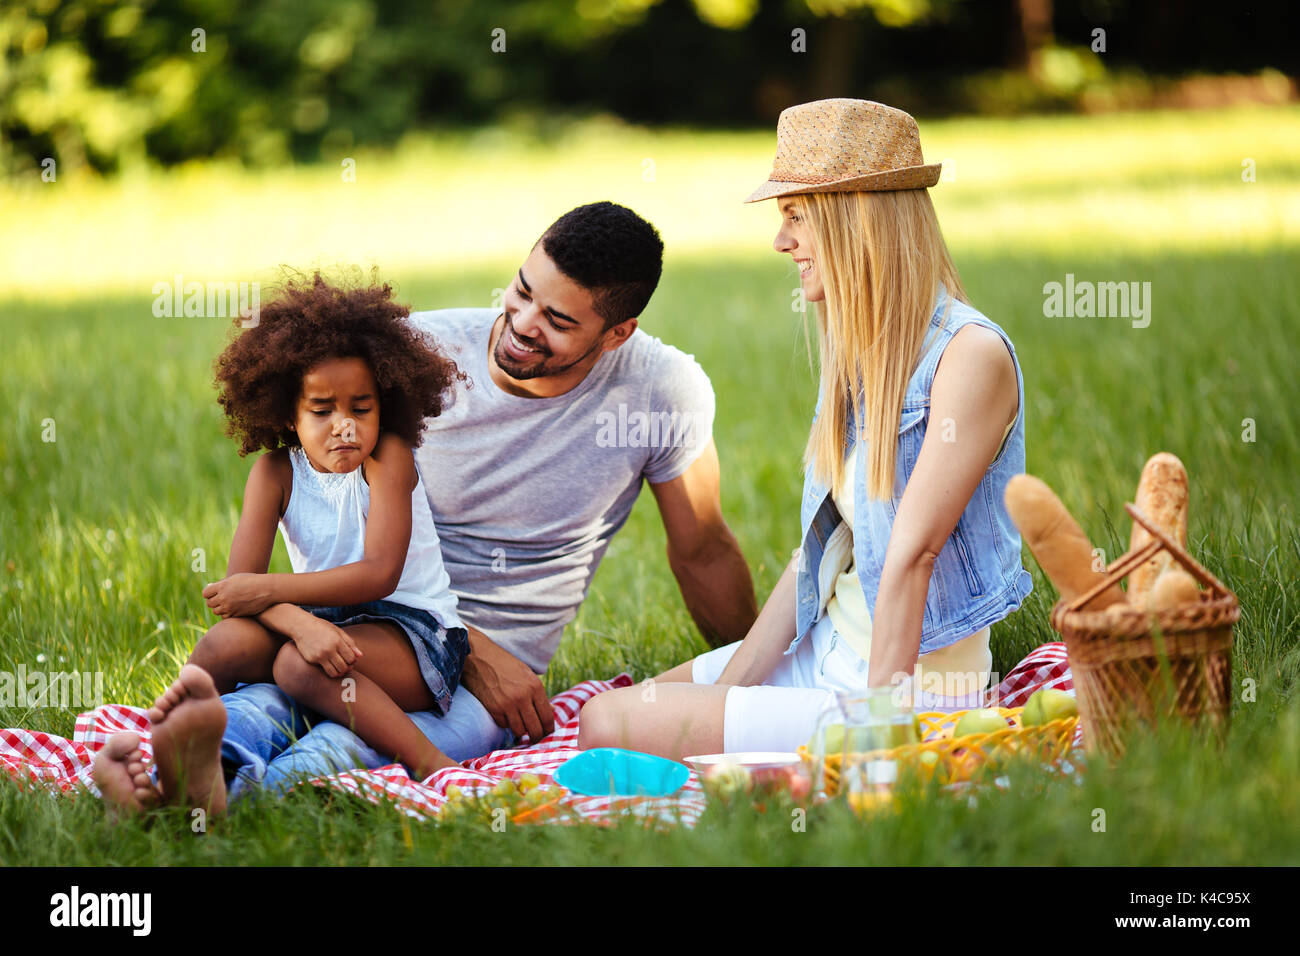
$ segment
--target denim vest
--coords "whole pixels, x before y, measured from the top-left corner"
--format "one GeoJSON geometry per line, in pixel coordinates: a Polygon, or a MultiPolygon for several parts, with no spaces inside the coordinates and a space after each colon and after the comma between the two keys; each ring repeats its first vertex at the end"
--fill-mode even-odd
{"type": "Polygon", "coordinates": [[[807,468],[801,507],[802,546],[797,567],[796,636],[785,653],[791,654],[815,622],[823,616],[836,577],[845,570],[846,535],[851,535],[853,557],[869,610],[874,619],[878,588],[895,515],[922,446],[928,425],[931,386],[942,353],[955,334],[966,325],[976,324],[996,331],[1010,349],[1017,376],[1019,403],[1018,414],[1000,455],[989,466],[935,562],[925,604],[919,654],[929,653],[973,634],[1013,613],[1032,589],[1032,577],[1021,564],[1021,538],[1004,507],[1004,489],[1011,477],[1025,471],[1025,409],[1023,376],[1011,342],[1002,329],[973,308],[952,298],[941,285],[917,368],[908,382],[900,415],[893,498],[876,500],[867,495],[867,441],[858,443],[852,426],[846,439],[857,455],[853,528],[843,520],[827,489],[807,468]],[[837,553],[841,560],[822,560],[837,553]]]}

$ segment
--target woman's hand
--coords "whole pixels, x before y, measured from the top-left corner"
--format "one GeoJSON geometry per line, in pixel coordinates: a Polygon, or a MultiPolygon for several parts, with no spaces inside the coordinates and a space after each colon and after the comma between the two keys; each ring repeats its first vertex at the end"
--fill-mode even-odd
{"type": "Polygon", "coordinates": [[[211,583],[204,588],[202,593],[208,606],[222,618],[255,616],[277,602],[269,575],[247,572],[230,575],[219,581],[211,583]]]}
{"type": "Polygon", "coordinates": [[[349,635],[342,628],[322,619],[311,615],[311,620],[296,622],[291,637],[305,660],[320,667],[332,678],[340,678],[346,675],[363,653],[349,635]]]}

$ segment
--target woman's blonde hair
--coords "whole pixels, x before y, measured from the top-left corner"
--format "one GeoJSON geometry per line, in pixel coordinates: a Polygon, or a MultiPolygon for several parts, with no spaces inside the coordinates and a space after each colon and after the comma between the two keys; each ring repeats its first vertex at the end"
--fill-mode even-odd
{"type": "Polygon", "coordinates": [[[899,420],[906,388],[918,362],[940,282],[956,300],[969,303],[943,238],[927,189],[815,193],[792,197],[801,203],[815,246],[815,262],[821,276],[826,300],[816,303],[821,373],[821,408],[805,449],[805,464],[820,481],[837,488],[844,472],[849,409],[859,423],[858,440],[869,440],[867,490],[874,499],[890,498],[893,492],[899,420]]]}

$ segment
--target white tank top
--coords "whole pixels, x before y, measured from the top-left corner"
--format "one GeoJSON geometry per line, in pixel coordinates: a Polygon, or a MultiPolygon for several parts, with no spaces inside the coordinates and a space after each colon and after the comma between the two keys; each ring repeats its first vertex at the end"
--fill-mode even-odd
{"type": "MultiPolygon", "coordinates": [[[[359,467],[348,473],[318,472],[298,445],[289,449],[294,478],[289,503],[279,525],[294,573],[306,573],[324,570],[363,560],[365,531],[370,502],[369,488],[359,467]]],[[[406,561],[397,587],[385,600],[431,612],[445,628],[463,627],[456,610],[457,602],[443,564],[439,543],[422,481],[417,474],[417,483],[411,495],[412,521],[406,561]]]]}

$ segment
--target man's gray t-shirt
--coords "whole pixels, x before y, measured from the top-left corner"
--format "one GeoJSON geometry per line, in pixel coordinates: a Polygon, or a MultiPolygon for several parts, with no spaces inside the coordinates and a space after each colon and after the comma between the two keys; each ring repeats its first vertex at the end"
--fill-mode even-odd
{"type": "Polygon", "coordinates": [[[560,643],[564,626],[573,619],[612,536],[625,522],[645,480],[658,484],[679,477],[709,443],[716,406],[709,379],[694,358],[638,329],[621,347],[601,355],[586,378],[563,396],[530,399],[503,392],[490,378],[488,362],[489,337],[500,310],[479,307],[412,313],[409,322],[427,334],[472,380],[471,388],[459,383],[441,416],[426,420],[424,443],[415,451],[461,618],[541,674],[560,643]]]}

